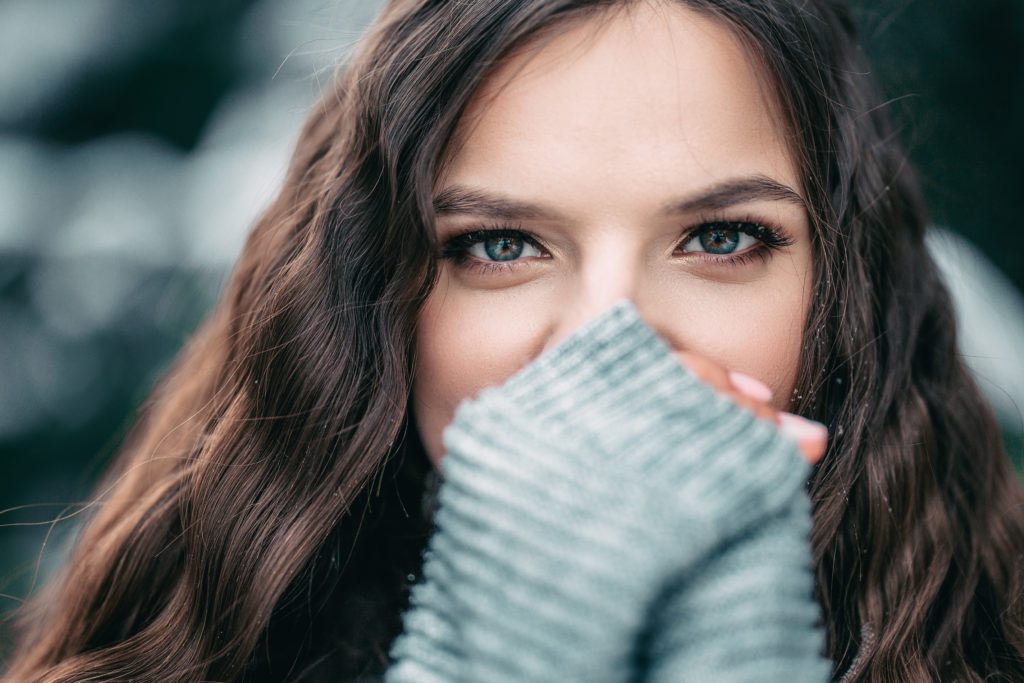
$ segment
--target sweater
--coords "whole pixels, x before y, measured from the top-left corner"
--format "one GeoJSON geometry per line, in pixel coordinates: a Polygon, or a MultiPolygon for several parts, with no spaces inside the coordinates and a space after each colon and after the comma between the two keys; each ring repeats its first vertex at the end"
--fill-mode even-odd
{"type": "Polygon", "coordinates": [[[644,320],[631,300],[622,298],[500,384],[461,402],[442,436],[446,452],[441,462],[433,533],[424,551],[422,570],[402,619],[402,632],[392,643],[385,683],[585,681],[589,683],[696,681],[828,681],[831,673],[813,583],[809,544],[810,504],[804,487],[810,469],[796,445],[771,425],[697,379],[644,320]]]}

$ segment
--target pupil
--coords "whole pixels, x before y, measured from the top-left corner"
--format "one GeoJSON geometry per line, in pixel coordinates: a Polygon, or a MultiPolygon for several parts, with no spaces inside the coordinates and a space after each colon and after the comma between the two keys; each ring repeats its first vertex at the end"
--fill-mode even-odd
{"type": "Polygon", "coordinates": [[[519,256],[523,248],[520,243],[516,249],[517,239],[510,237],[490,238],[484,242],[486,252],[489,257],[498,260],[512,260],[519,256]],[[491,247],[496,243],[501,246],[494,248],[491,247]]]}
{"type": "Polygon", "coordinates": [[[739,230],[723,227],[709,230],[701,234],[699,239],[702,247],[706,252],[720,254],[725,254],[733,252],[736,248],[739,242],[739,230]]]}

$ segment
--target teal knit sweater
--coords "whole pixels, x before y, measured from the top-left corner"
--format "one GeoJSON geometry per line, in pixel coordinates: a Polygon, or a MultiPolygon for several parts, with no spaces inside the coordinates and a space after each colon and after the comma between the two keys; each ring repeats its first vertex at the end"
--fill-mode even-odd
{"type": "Polygon", "coordinates": [[[804,487],[809,468],[795,445],[770,425],[709,387],[692,375],[641,317],[631,300],[621,299],[504,382],[460,403],[442,438],[447,452],[441,464],[434,533],[425,550],[421,579],[413,586],[400,637],[393,642],[385,683],[528,682],[826,681],[830,675],[813,587],[809,546],[810,510],[804,487]]]}

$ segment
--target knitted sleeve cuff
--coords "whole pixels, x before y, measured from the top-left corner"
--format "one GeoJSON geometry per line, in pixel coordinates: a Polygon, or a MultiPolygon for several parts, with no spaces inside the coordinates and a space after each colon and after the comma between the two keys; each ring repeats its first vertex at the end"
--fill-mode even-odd
{"type": "Polygon", "coordinates": [[[628,681],[636,638],[650,610],[649,601],[667,579],[706,556],[714,547],[802,495],[807,469],[794,444],[780,436],[775,428],[711,389],[689,372],[641,317],[632,302],[623,298],[498,386],[488,388],[460,404],[442,438],[447,451],[442,463],[435,532],[425,554],[422,581],[414,587],[403,633],[393,647],[387,681],[628,681]]]}
{"type": "Polygon", "coordinates": [[[462,402],[446,435],[448,448],[468,438],[490,441],[499,450],[494,454],[507,462],[519,458],[549,460],[541,447],[514,456],[516,441],[528,431],[533,438],[565,447],[564,461],[576,470],[606,468],[622,481],[636,479],[666,495],[664,502],[679,507],[679,514],[698,514],[715,522],[717,535],[737,533],[755,519],[781,507],[802,489],[811,469],[795,445],[776,428],[702,382],[682,364],[672,350],[643,319],[632,301],[622,298],[512,376],[502,385],[483,389],[473,401],[462,402]],[[514,414],[523,416],[514,426],[518,433],[480,433],[480,427],[493,424],[487,415],[514,414]]]}

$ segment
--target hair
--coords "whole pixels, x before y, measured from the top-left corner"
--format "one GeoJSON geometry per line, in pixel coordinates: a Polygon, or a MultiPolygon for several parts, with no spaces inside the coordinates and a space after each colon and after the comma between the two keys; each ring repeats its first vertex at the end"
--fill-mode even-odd
{"type": "MultiPolygon", "coordinates": [[[[383,672],[432,525],[430,495],[436,476],[409,416],[416,315],[438,276],[431,193],[462,112],[482,82],[513,49],[633,0],[394,0],[385,6],[307,120],[281,191],[253,228],[222,298],[155,389],[95,496],[96,505],[64,567],[23,610],[22,636],[5,673],[8,681],[156,680],[165,681],[342,680],[383,672]]],[[[1024,499],[1003,448],[998,426],[960,358],[950,298],[924,243],[926,218],[919,190],[868,72],[848,9],[830,0],[675,0],[730,26],[766,69],[791,136],[811,212],[815,288],[791,410],[829,425],[830,447],[810,479],[817,586],[835,675],[849,681],[1024,681],[1024,499]]]]}

